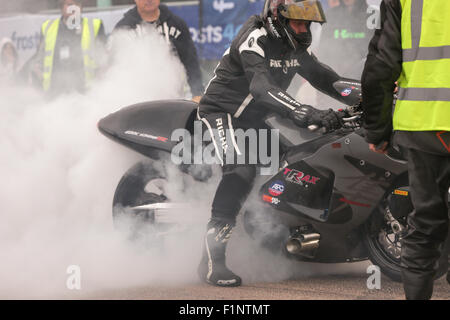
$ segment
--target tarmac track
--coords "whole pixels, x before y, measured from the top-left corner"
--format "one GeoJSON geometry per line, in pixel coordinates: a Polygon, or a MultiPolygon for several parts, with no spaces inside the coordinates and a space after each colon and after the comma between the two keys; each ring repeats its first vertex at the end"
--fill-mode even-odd
{"type": "MultiPolygon", "coordinates": [[[[78,297],[82,299],[147,300],[266,300],[403,300],[404,296],[402,284],[394,282],[386,277],[381,276],[381,289],[367,289],[367,282],[368,275],[364,274],[366,263],[359,263],[361,267],[360,273],[357,269],[349,273],[344,271],[340,274],[332,275],[311,276],[277,282],[266,282],[244,283],[241,287],[231,288],[221,288],[199,283],[180,286],[157,286],[141,287],[118,290],[104,291],[78,297]]],[[[435,282],[433,299],[440,300],[450,300],[450,286],[444,277],[435,282]]]]}
{"type": "MultiPolygon", "coordinates": [[[[372,263],[368,260],[359,262],[332,264],[297,262],[280,259],[265,255],[264,251],[259,251],[254,248],[254,244],[241,229],[230,242],[230,253],[231,257],[228,266],[243,278],[243,286],[231,288],[218,288],[199,281],[196,275],[186,282],[177,285],[151,284],[121,289],[116,289],[73,293],[67,298],[71,299],[118,300],[404,300],[403,284],[396,282],[381,274],[380,289],[368,289],[367,283],[369,276],[367,269],[372,263]],[[233,255],[239,248],[244,249],[244,259],[233,255]],[[248,261],[244,268],[242,261],[248,261]],[[288,271],[282,269],[288,264],[288,271]],[[282,274],[277,279],[274,275],[282,274]]],[[[440,300],[450,300],[450,287],[444,276],[435,282],[433,299],[440,300]]],[[[243,226],[238,225],[238,229],[243,226]]]]}

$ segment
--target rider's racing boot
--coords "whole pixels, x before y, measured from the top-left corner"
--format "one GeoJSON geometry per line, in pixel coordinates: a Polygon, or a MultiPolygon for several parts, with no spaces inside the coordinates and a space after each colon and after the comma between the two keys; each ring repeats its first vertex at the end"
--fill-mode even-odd
{"type": "Polygon", "coordinates": [[[225,287],[239,286],[241,283],[241,278],[228,269],[225,262],[225,254],[227,243],[231,235],[233,227],[232,225],[223,221],[215,219],[211,219],[207,226],[207,230],[204,242],[203,255],[198,270],[199,277],[204,281],[213,285],[225,287]]]}

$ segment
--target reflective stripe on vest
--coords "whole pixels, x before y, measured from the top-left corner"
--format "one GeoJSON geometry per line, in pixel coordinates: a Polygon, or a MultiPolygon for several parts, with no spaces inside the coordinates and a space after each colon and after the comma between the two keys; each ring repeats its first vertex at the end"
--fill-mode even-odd
{"type": "Polygon", "coordinates": [[[398,81],[399,89],[398,98],[395,109],[393,122],[394,130],[419,131],[432,131],[441,130],[450,131],[450,32],[450,23],[447,16],[450,11],[450,0],[400,0],[402,7],[402,18],[401,25],[403,57],[402,73],[398,81]]]}
{"type": "Polygon", "coordinates": [[[94,40],[97,36],[101,25],[101,20],[95,19],[89,20],[88,18],[84,18],[83,21],[82,46],[86,85],[90,85],[91,81],[95,76],[95,71],[97,67],[94,55],[95,49],[95,41],[92,41],[91,35],[94,35],[94,40]]]}
{"type": "MultiPolygon", "coordinates": [[[[85,78],[86,85],[88,86],[95,75],[95,69],[98,68],[93,55],[94,49],[95,41],[92,41],[92,37],[94,40],[97,36],[101,26],[101,19],[93,19],[83,18],[82,23],[82,30],[81,45],[83,53],[83,58],[85,78]]],[[[48,20],[42,25],[42,33],[44,37],[45,45],[45,54],[43,66],[44,70],[43,77],[43,87],[44,91],[48,91],[50,88],[53,69],[54,56],[56,43],[59,29],[60,19],[57,19],[52,21],[48,20]]]]}
{"type": "Polygon", "coordinates": [[[51,83],[51,78],[53,66],[54,54],[54,50],[56,43],[57,36],[59,28],[59,23],[60,19],[57,19],[53,21],[47,20],[42,26],[42,33],[44,38],[45,44],[45,55],[43,63],[43,87],[44,91],[48,91],[50,87],[51,83]]]}

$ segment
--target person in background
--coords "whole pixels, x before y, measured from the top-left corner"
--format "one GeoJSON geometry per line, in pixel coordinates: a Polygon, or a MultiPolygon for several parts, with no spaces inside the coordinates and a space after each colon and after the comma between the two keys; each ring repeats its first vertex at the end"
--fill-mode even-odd
{"type": "Polygon", "coordinates": [[[188,83],[190,87],[193,101],[199,102],[204,89],[202,82],[202,76],[195,46],[186,23],[179,17],[170,12],[167,6],[160,4],[160,0],[135,0],[136,6],[125,13],[124,17],[115,26],[114,30],[127,29],[131,29],[136,30],[146,26],[153,26],[163,35],[166,40],[172,47],[186,69],[188,83]]]}
{"type": "Polygon", "coordinates": [[[92,84],[102,63],[102,54],[106,39],[103,23],[100,19],[93,19],[81,16],[82,8],[82,0],[60,0],[61,17],[57,19],[44,21],[41,28],[41,41],[31,67],[31,71],[34,77],[38,78],[43,91],[52,96],[75,90],[82,93],[92,84]]]}
{"type": "Polygon", "coordinates": [[[367,5],[366,0],[340,0],[340,5],[329,8],[327,12],[327,23],[323,26],[320,37],[320,42],[317,51],[318,58],[326,63],[336,65],[336,71],[352,78],[360,79],[366,58],[368,49],[368,44],[374,33],[375,24],[371,30],[368,27],[369,14],[367,12],[367,5]]]}
{"type": "Polygon", "coordinates": [[[15,81],[18,70],[18,64],[19,60],[17,51],[12,41],[7,38],[3,38],[0,44],[0,83],[7,83],[15,81]]]}
{"type": "Polygon", "coordinates": [[[437,260],[446,261],[448,257],[444,246],[449,230],[449,218],[448,195],[450,184],[450,75],[450,31],[450,0],[384,0],[381,5],[381,29],[377,30],[370,43],[367,59],[362,77],[362,104],[364,115],[365,138],[371,150],[380,153],[386,153],[394,131],[394,144],[399,145],[408,163],[408,172],[411,197],[414,209],[407,217],[408,228],[401,242],[401,258],[403,282],[406,299],[431,299],[433,291],[434,279],[439,264],[437,260]],[[393,114],[393,93],[398,82],[398,96],[393,114]]]}
{"type": "Polygon", "coordinates": [[[340,5],[340,0],[321,0],[322,4],[325,4],[325,8],[332,8],[340,5]]]}

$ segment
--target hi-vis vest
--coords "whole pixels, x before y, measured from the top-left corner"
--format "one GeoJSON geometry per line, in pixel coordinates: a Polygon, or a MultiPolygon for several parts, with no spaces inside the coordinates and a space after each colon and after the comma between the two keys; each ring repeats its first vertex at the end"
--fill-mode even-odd
{"type": "MultiPolygon", "coordinates": [[[[82,18],[82,29],[81,44],[83,55],[85,82],[87,86],[95,75],[95,70],[97,66],[92,53],[95,41],[102,23],[100,19],[94,19],[82,18]]],[[[60,22],[60,18],[55,20],[48,20],[42,24],[42,32],[45,43],[45,55],[43,65],[44,69],[43,78],[43,87],[44,91],[48,91],[51,85],[52,75],[54,60],[55,47],[57,39],[60,22]]]]}
{"type": "Polygon", "coordinates": [[[398,97],[394,113],[393,124],[394,130],[413,131],[436,131],[441,130],[450,131],[450,0],[400,0],[402,6],[401,29],[403,65],[401,74],[398,81],[399,88],[398,97]]]}

